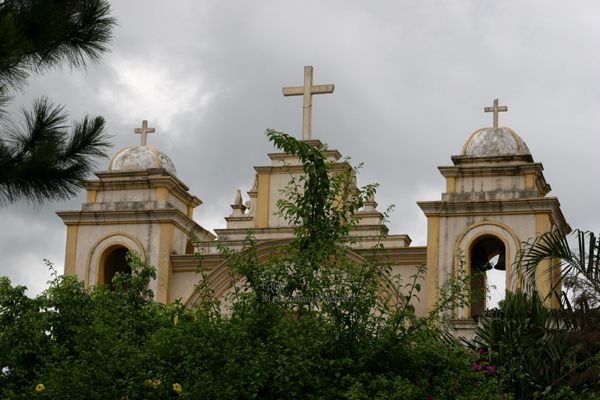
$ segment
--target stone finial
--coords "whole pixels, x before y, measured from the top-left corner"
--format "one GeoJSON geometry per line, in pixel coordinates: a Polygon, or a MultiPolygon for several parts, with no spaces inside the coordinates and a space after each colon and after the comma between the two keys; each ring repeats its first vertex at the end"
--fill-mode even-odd
{"type": "Polygon", "coordinates": [[[507,112],[508,110],[507,106],[503,106],[499,107],[498,104],[498,99],[494,99],[494,106],[492,107],[484,107],[484,112],[493,112],[493,126],[494,128],[498,128],[498,113],[501,112],[507,112]]]}
{"type": "Polygon", "coordinates": [[[239,205],[243,204],[242,199],[241,190],[237,190],[236,195],[234,201],[234,205],[239,205]]]}
{"type": "Polygon", "coordinates": [[[148,121],[143,119],[142,128],[135,128],[134,131],[137,134],[141,134],[141,146],[145,146],[146,145],[147,133],[151,133],[155,132],[155,128],[148,128],[148,121]]]}
{"type": "Polygon", "coordinates": [[[231,206],[233,210],[232,215],[231,213],[230,217],[237,217],[244,216],[246,210],[246,206],[244,206],[241,193],[241,190],[237,190],[234,202],[231,206]]]}
{"type": "Polygon", "coordinates": [[[302,140],[311,140],[311,124],[312,102],[312,94],[320,94],[333,93],[334,89],[334,84],[320,85],[312,85],[313,77],[313,66],[305,66],[304,71],[304,86],[292,87],[284,87],[283,92],[284,96],[292,96],[303,95],[303,117],[302,140]]]}
{"type": "Polygon", "coordinates": [[[252,189],[250,190],[254,190],[253,191],[258,189],[258,174],[255,174],[254,177],[253,183],[252,185],[252,189]]]}
{"type": "Polygon", "coordinates": [[[376,208],[378,204],[375,200],[374,195],[372,195],[367,198],[363,204],[364,204],[364,209],[361,211],[364,213],[368,213],[377,212],[376,208]]]}

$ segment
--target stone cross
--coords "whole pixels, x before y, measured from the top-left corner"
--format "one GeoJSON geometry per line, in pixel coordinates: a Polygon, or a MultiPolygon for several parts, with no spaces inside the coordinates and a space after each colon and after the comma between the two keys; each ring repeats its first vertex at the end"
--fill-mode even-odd
{"type": "Polygon", "coordinates": [[[284,96],[292,96],[303,95],[303,117],[302,140],[311,140],[311,123],[312,101],[312,94],[320,94],[333,93],[334,89],[334,84],[322,85],[312,85],[313,75],[313,66],[305,66],[304,71],[304,86],[292,87],[284,87],[283,92],[284,96]]]}
{"type": "Polygon", "coordinates": [[[493,112],[493,126],[494,128],[498,128],[498,113],[500,112],[504,112],[508,111],[508,110],[507,106],[503,106],[499,107],[498,104],[498,99],[494,99],[494,106],[492,107],[486,107],[484,108],[484,112],[493,112]]]}
{"type": "Polygon", "coordinates": [[[134,131],[137,134],[141,134],[141,146],[145,146],[146,145],[147,133],[151,133],[156,132],[154,128],[147,128],[148,122],[147,120],[143,120],[142,128],[135,128],[134,131]]]}

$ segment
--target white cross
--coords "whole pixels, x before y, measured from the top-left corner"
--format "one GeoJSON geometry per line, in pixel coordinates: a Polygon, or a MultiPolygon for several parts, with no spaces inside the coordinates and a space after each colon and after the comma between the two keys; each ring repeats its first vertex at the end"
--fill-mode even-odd
{"type": "Polygon", "coordinates": [[[284,96],[292,96],[303,95],[303,118],[302,139],[307,140],[311,139],[311,123],[312,101],[312,94],[320,94],[333,93],[334,89],[334,84],[322,85],[312,85],[313,75],[313,66],[305,66],[304,71],[304,86],[292,87],[284,87],[283,92],[284,96]]]}
{"type": "Polygon", "coordinates": [[[498,113],[500,112],[504,112],[508,111],[508,110],[507,106],[503,106],[499,107],[498,104],[498,99],[494,99],[494,106],[492,107],[486,107],[484,108],[484,112],[493,112],[493,126],[494,128],[498,128],[498,113]]]}
{"type": "Polygon", "coordinates": [[[147,127],[148,123],[147,120],[143,120],[142,128],[135,128],[134,131],[137,134],[141,134],[141,146],[145,146],[146,145],[147,133],[151,133],[155,132],[155,128],[149,128],[147,127]]]}

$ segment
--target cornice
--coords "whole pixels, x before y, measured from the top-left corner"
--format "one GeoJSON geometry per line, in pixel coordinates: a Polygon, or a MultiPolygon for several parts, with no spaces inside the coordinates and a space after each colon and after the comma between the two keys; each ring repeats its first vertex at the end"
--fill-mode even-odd
{"type": "Polygon", "coordinates": [[[168,209],[128,210],[105,210],[83,211],[56,211],[56,213],[63,221],[67,226],[72,225],[93,225],[116,224],[141,224],[170,222],[175,224],[182,230],[189,233],[200,232],[206,236],[215,239],[216,237],[213,233],[207,230],[176,208],[170,208],[168,209]]]}
{"type": "Polygon", "coordinates": [[[520,215],[542,213],[546,213],[551,214],[556,226],[567,231],[571,229],[566,220],[560,208],[560,203],[556,197],[544,197],[542,198],[499,200],[491,201],[487,200],[455,201],[422,201],[417,203],[427,217],[485,216],[488,215],[520,215]]]}
{"type": "Polygon", "coordinates": [[[196,207],[204,203],[199,198],[189,193],[189,188],[178,179],[165,170],[161,168],[159,169],[150,169],[143,171],[121,171],[113,172],[107,171],[95,173],[101,180],[93,180],[84,182],[84,187],[89,191],[131,190],[140,189],[148,189],[167,188],[171,194],[186,204],[196,207]]]}

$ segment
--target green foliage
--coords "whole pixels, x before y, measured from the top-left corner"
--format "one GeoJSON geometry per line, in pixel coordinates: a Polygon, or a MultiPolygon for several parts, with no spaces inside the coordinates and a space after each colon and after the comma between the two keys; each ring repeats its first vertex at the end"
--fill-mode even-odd
{"type": "Polygon", "coordinates": [[[67,115],[62,107],[53,105],[46,97],[34,102],[31,110],[22,109],[21,123],[14,123],[3,109],[11,98],[11,90],[22,89],[30,76],[63,66],[74,68],[85,68],[88,61],[97,62],[108,49],[115,20],[109,16],[111,8],[106,0],[36,0],[20,1],[9,0],[0,2],[0,118],[3,123],[0,132],[0,206],[25,200],[39,206],[49,200],[66,199],[75,195],[82,182],[93,169],[95,159],[106,156],[105,152],[110,145],[103,118],[87,116],[67,127],[67,115]]]}
{"type": "Polygon", "coordinates": [[[33,398],[37,384],[43,384],[45,388],[36,395],[41,398],[115,398],[126,389],[127,380],[142,374],[145,369],[140,356],[139,347],[150,333],[158,329],[157,324],[167,325],[170,321],[164,314],[166,310],[152,302],[146,287],[151,279],[155,277],[154,269],[143,264],[136,255],[129,261],[135,275],[119,275],[115,278],[116,290],[110,291],[103,285],[87,290],[76,277],[55,276],[47,290],[35,299],[25,297],[23,287],[11,287],[7,278],[0,278],[0,391],[1,398],[33,398]]]}
{"type": "Polygon", "coordinates": [[[567,234],[559,229],[544,234],[524,244],[515,263],[521,268],[513,268],[515,278],[520,279],[525,292],[508,294],[498,310],[489,311],[481,318],[473,346],[490,350],[494,361],[503,367],[502,379],[522,396],[532,396],[536,398],[594,398],[587,390],[599,391],[600,315],[597,308],[600,303],[599,257],[600,252],[597,239],[593,233],[578,231],[574,232],[577,246],[572,250],[567,234]],[[540,279],[551,282],[551,291],[542,299],[536,290],[540,279]],[[549,309],[544,305],[552,300],[561,306],[557,309],[549,309]],[[574,297],[573,305],[561,287],[570,290],[574,297]],[[540,271],[539,264],[548,261],[548,268],[540,271]]]}
{"type": "MultiPolygon", "coordinates": [[[[579,308],[587,310],[600,306],[600,243],[592,232],[585,232],[578,230],[572,233],[577,243],[575,250],[571,248],[568,235],[563,230],[555,230],[546,233],[527,243],[518,254],[518,263],[522,266],[524,286],[528,292],[536,290],[537,280],[541,278],[548,279],[548,275],[552,275],[552,291],[560,293],[562,285],[566,289],[574,291],[575,297],[575,305],[579,308]],[[549,261],[550,265],[548,269],[544,270],[540,275],[537,270],[541,261],[549,261]]],[[[550,292],[547,296],[554,296],[554,292],[550,292]]]]}
{"type": "MultiPolygon", "coordinates": [[[[506,390],[511,390],[522,398],[556,398],[573,399],[598,398],[599,356],[598,332],[599,322],[598,313],[594,311],[576,312],[569,308],[548,309],[536,292],[530,295],[522,292],[508,293],[498,309],[488,311],[481,316],[477,327],[475,340],[470,344],[472,349],[482,349],[490,353],[490,361],[499,367],[501,381],[506,390]]],[[[562,304],[569,304],[565,296],[562,304]]]]}
{"type": "MultiPolygon", "coordinates": [[[[429,318],[435,320],[439,320],[438,322],[447,328],[450,328],[451,320],[457,317],[455,313],[457,309],[473,303],[481,298],[481,292],[471,290],[471,283],[476,276],[468,275],[466,271],[466,264],[462,250],[460,248],[457,255],[458,269],[455,274],[451,275],[438,289],[438,298],[434,308],[429,314],[429,318]]],[[[479,272],[480,275],[485,272],[479,272]]]]}
{"type": "Polygon", "coordinates": [[[66,124],[67,116],[62,107],[54,106],[45,97],[34,102],[32,111],[23,111],[24,125],[8,127],[3,133],[5,137],[4,141],[0,140],[0,205],[25,200],[30,201],[38,205],[47,200],[65,199],[75,195],[82,182],[92,171],[94,158],[105,156],[105,151],[110,145],[105,128],[105,120],[101,117],[85,118],[73,125],[71,134],[66,124]]]}
{"type": "Polygon", "coordinates": [[[536,292],[531,296],[521,292],[509,293],[501,303],[501,308],[485,312],[480,318],[473,347],[491,352],[491,362],[502,367],[502,377],[515,391],[523,396],[531,395],[539,388],[544,388],[552,385],[570,372],[565,366],[572,358],[572,346],[565,342],[563,334],[564,330],[558,311],[546,308],[536,292]]]}
{"type": "Polygon", "coordinates": [[[31,74],[38,74],[53,68],[59,68],[64,65],[73,68],[85,67],[87,61],[98,62],[103,54],[108,51],[108,46],[116,20],[110,17],[110,4],[103,0],[5,0],[0,3],[0,82],[5,86],[21,88],[31,74]]]}

